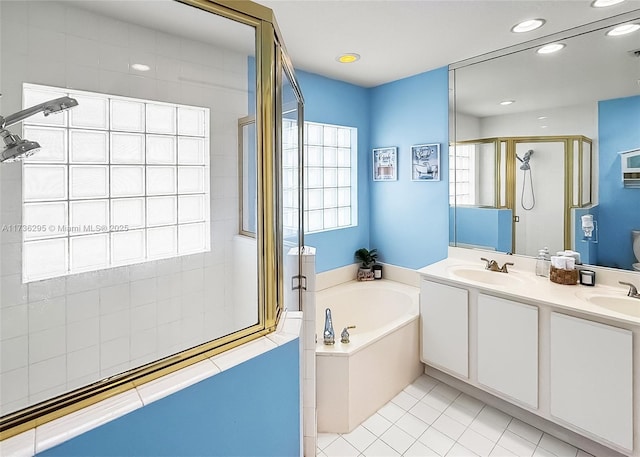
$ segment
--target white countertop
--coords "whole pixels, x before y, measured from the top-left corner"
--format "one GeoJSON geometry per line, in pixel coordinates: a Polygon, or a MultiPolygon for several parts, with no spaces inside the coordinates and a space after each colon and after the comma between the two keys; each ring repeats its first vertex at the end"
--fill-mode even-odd
{"type": "MultiPolygon", "coordinates": [[[[613,287],[609,285],[598,284],[598,271],[596,275],[596,286],[570,285],[562,285],[551,282],[548,278],[536,276],[532,267],[535,263],[535,259],[526,259],[514,256],[491,255],[490,253],[480,253],[486,257],[497,260],[501,266],[505,261],[515,262],[514,266],[509,268],[509,273],[487,272],[489,274],[509,276],[509,280],[500,285],[490,285],[483,282],[463,278],[456,274],[455,270],[460,268],[484,270],[484,263],[478,258],[482,256],[476,252],[475,257],[471,258],[467,255],[460,257],[451,257],[417,270],[421,275],[430,279],[441,280],[456,285],[469,287],[498,296],[534,304],[544,304],[555,308],[569,310],[609,320],[635,325],[640,325],[640,299],[638,299],[638,317],[618,312],[594,304],[584,298],[593,295],[603,295],[619,297],[626,297],[628,286],[613,287]]],[[[620,273],[620,280],[626,281],[629,279],[620,273]]],[[[640,288],[640,284],[637,280],[629,281],[634,283],[640,288]]]]}

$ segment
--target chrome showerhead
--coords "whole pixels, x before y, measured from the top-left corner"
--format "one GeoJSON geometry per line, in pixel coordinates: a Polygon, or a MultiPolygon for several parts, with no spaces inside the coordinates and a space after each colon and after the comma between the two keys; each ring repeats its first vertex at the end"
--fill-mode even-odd
{"type": "Polygon", "coordinates": [[[521,170],[531,170],[530,165],[529,163],[530,159],[534,152],[533,150],[528,150],[523,157],[524,158],[520,158],[516,153],[516,157],[522,164],[520,167],[521,170]]]}
{"type": "Polygon", "coordinates": [[[12,134],[3,128],[0,133],[5,144],[5,147],[0,154],[0,162],[12,162],[21,160],[37,152],[41,147],[39,143],[20,138],[20,136],[12,134]]]}
{"type": "Polygon", "coordinates": [[[0,116],[0,135],[5,143],[5,147],[0,153],[0,162],[21,160],[36,152],[40,149],[40,144],[36,142],[22,139],[16,134],[9,132],[6,128],[19,122],[29,117],[42,112],[46,117],[50,114],[59,112],[79,105],[76,99],[66,96],[45,102],[10,115],[6,117],[0,116]]]}

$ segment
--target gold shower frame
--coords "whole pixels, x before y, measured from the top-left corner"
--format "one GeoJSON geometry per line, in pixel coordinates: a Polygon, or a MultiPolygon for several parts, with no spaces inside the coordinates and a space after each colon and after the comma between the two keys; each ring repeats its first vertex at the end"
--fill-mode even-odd
{"type": "MultiPolygon", "coordinates": [[[[493,144],[495,157],[494,182],[494,208],[509,209],[514,213],[516,205],[516,146],[520,143],[552,142],[564,144],[564,186],[563,195],[564,203],[563,208],[564,224],[563,229],[564,249],[572,249],[571,209],[585,207],[592,204],[593,186],[593,141],[588,137],[581,135],[569,135],[565,136],[539,136],[497,137],[483,138],[454,142],[451,146],[470,144],[493,144]],[[589,180],[588,199],[584,199],[584,184],[585,144],[589,144],[589,168],[591,175],[589,180]],[[501,173],[504,160],[506,172],[504,190],[502,186],[501,173]],[[577,164],[577,177],[573,172],[577,164]],[[503,144],[505,153],[503,158],[502,150],[503,144]],[[573,185],[577,181],[577,188],[573,185]],[[578,147],[576,152],[575,147],[576,143],[578,147]],[[577,158],[578,164],[574,163],[577,158]],[[504,200],[502,197],[504,191],[504,200]]],[[[516,233],[516,219],[512,216],[512,233],[516,233]]],[[[512,236],[512,252],[515,252],[516,236],[512,236]]]]}
{"type": "MultiPolygon", "coordinates": [[[[280,86],[283,71],[287,73],[297,97],[300,113],[303,105],[302,94],[272,10],[247,0],[174,0],[181,3],[254,27],[256,32],[256,92],[258,209],[257,228],[258,262],[258,323],[252,326],[181,352],[20,410],[0,418],[0,441],[82,409],[131,389],[199,362],[275,331],[280,316],[283,296],[282,256],[279,250],[282,243],[282,222],[278,216],[281,187],[280,173],[278,169],[280,149],[279,143],[281,123],[277,121],[280,86]]],[[[302,229],[299,238],[302,244],[302,229]]],[[[300,181],[303,174],[300,167],[300,181]]]]}

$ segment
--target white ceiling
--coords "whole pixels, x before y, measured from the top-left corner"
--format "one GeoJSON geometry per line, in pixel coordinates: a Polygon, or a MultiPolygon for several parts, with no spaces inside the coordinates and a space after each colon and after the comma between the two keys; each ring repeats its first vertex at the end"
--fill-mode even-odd
{"type": "Polygon", "coordinates": [[[274,11],[288,51],[296,68],[366,87],[374,86],[444,66],[459,61],[612,16],[640,9],[640,0],[627,0],[620,4],[604,8],[592,8],[589,0],[550,0],[540,1],[518,0],[320,0],[257,0],[274,11]],[[544,18],[547,22],[541,29],[524,34],[513,34],[509,29],[518,22],[532,18],[544,18]],[[352,64],[339,64],[335,58],[346,51],[361,54],[361,60],[352,64]]]}
{"type": "MultiPolygon", "coordinates": [[[[295,68],[366,87],[371,87],[434,69],[500,49],[537,39],[575,27],[633,11],[640,17],[640,0],[627,0],[620,4],[605,8],[592,8],[589,0],[412,0],[257,0],[274,11],[295,68]],[[547,22],[541,29],[524,34],[513,34],[509,29],[516,23],[529,18],[544,18],[547,22]],[[338,54],[354,51],[363,57],[353,64],[341,64],[336,61],[338,54]]],[[[556,106],[565,106],[605,99],[640,94],[640,58],[632,59],[626,51],[640,48],[640,31],[628,36],[605,40],[602,31],[576,38],[562,52],[541,59],[530,51],[462,69],[457,76],[456,95],[457,110],[480,117],[505,113],[496,101],[515,98],[518,102],[509,108],[511,113],[556,106]]],[[[252,54],[253,29],[169,0],[126,0],[92,1],[66,0],[71,4],[102,14],[199,41],[216,43],[247,54],[252,54]]]]}

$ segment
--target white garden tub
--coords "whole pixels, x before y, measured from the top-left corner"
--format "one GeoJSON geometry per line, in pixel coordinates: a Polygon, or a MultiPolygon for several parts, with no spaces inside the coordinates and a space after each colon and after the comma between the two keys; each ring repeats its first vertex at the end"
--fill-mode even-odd
{"type": "Polygon", "coordinates": [[[316,296],[316,332],[317,336],[316,355],[316,375],[318,432],[348,433],[390,400],[423,372],[423,367],[419,359],[419,289],[392,281],[378,280],[361,282],[352,281],[320,291],[316,296]],[[331,346],[322,344],[326,308],[331,308],[336,342],[331,346]],[[340,335],[344,327],[355,324],[355,329],[350,330],[351,342],[347,344],[340,343],[340,335]]]}

